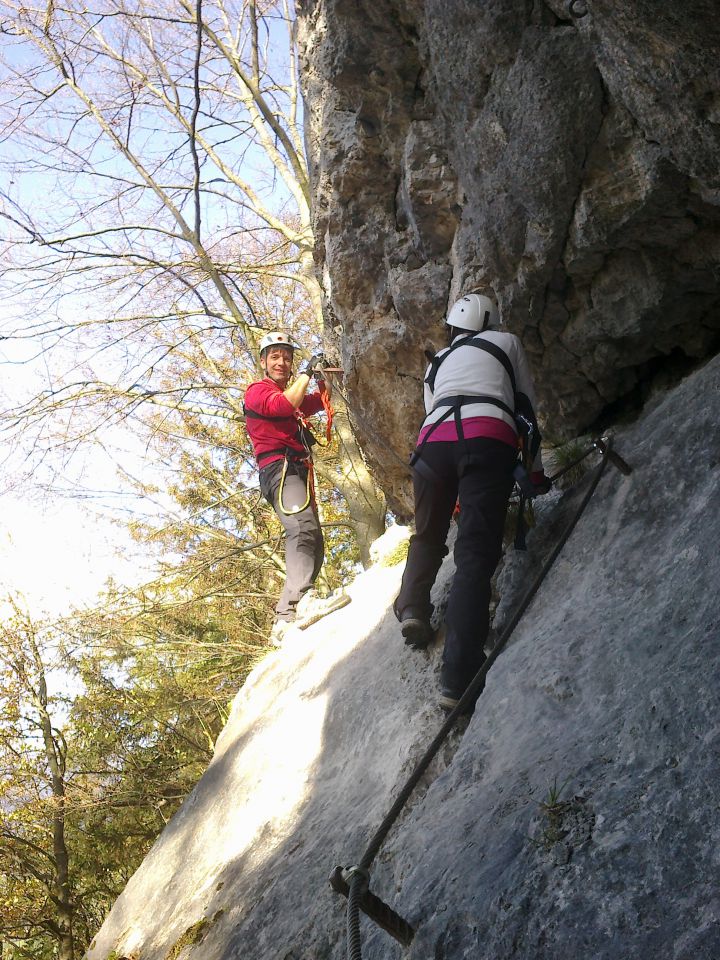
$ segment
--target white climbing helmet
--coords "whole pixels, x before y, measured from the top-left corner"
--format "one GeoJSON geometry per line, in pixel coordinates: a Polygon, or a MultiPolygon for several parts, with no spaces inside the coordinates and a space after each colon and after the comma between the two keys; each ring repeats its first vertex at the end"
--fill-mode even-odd
{"type": "Polygon", "coordinates": [[[501,323],[498,308],[495,302],[490,297],[480,294],[472,293],[463,297],[454,304],[447,317],[446,322],[448,326],[471,331],[481,332],[491,327],[498,327],[501,323]]]}
{"type": "Polygon", "coordinates": [[[293,351],[296,349],[288,334],[276,331],[266,334],[260,341],[260,356],[262,357],[267,349],[274,346],[285,347],[293,351]]]}

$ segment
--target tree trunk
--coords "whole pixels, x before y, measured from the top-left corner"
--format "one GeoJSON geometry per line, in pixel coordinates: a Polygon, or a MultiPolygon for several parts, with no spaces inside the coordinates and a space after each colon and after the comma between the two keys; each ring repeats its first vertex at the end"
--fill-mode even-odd
{"type": "Polygon", "coordinates": [[[69,874],[69,856],[65,838],[65,816],[66,808],[64,776],[65,772],[65,746],[61,736],[54,731],[50,714],[44,666],[36,645],[31,640],[38,678],[37,702],[46,756],[51,773],[53,802],[52,827],[53,831],[54,880],[51,895],[56,908],[58,951],[58,960],[75,960],[73,929],[73,907],[69,874]]]}
{"type": "Polygon", "coordinates": [[[59,931],[58,960],[74,960],[73,909],[70,893],[68,852],[65,841],[64,803],[64,796],[59,811],[54,818],[53,847],[56,864],[55,890],[56,894],[57,923],[59,931]]]}
{"type": "MultiPolygon", "coordinates": [[[[340,472],[328,478],[340,491],[347,503],[356,536],[362,565],[367,568],[370,561],[370,547],[374,540],[384,533],[387,508],[385,499],[373,480],[352,429],[344,402],[335,400],[334,405],[336,409],[334,424],[340,443],[339,461],[340,472]]],[[[322,288],[314,272],[311,255],[304,255],[301,259],[306,288],[310,296],[318,327],[322,331],[324,325],[322,288]]]]}
{"type": "Polygon", "coordinates": [[[367,568],[370,561],[370,545],[385,532],[386,503],[384,498],[375,485],[356,442],[344,405],[335,413],[334,426],[339,439],[340,450],[338,455],[340,471],[328,475],[328,479],[338,488],[346,501],[357,540],[361,564],[367,568]]]}

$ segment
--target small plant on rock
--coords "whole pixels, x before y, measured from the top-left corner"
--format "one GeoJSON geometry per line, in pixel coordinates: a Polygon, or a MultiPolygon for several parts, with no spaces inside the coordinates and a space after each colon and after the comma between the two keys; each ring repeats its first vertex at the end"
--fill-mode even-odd
{"type": "Polygon", "coordinates": [[[569,777],[559,787],[556,775],[552,784],[548,789],[546,796],[539,804],[539,809],[545,820],[540,837],[536,842],[545,849],[548,850],[563,839],[567,832],[563,827],[563,817],[573,801],[562,800],[561,797],[569,782],[569,777]]]}
{"type": "Polygon", "coordinates": [[[548,456],[551,466],[547,473],[552,474],[557,473],[570,466],[568,472],[559,479],[558,484],[562,489],[566,489],[577,483],[584,475],[591,461],[586,459],[570,467],[587,449],[589,442],[587,437],[579,437],[555,448],[550,451],[548,456]]]}

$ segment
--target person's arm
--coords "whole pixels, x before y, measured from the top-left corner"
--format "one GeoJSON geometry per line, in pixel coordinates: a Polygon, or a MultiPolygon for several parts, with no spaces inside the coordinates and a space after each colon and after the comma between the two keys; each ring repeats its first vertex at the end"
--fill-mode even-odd
{"type": "Polygon", "coordinates": [[[301,413],[306,417],[313,416],[323,411],[324,407],[323,401],[320,392],[319,392],[308,393],[307,392],[299,408],[301,413]]]}
{"type": "Polygon", "coordinates": [[[430,413],[434,404],[434,391],[427,382],[428,375],[432,368],[432,363],[427,368],[424,376],[423,393],[423,397],[426,415],[430,413]]]}
{"type": "MultiPolygon", "coordinates": [[[[318,393],[307,394],[307,389],[309,382],[309,378],[304,374],[299,374],[297,379],[283,392],[283,396],[291,403],[296,410],[301,408],[308,399],[315,398],[320,399],[318,393]],[[304,381],[297,390],[298,379],[304,381]]],[[[307,413],[312,414],[319,412],[324,408],[321,400],[318,404],[313,403],[313,409],[307,413]]],[[[332,395],[331,384],[328,378],[324,382],[328,398],[329,400],[332,395]]]]}
{"type": "Polygon", "coordinates": [[[426,416],[432,409],[434,401],[433,398],[433,392],[426,383],[424,386],[424,404],[426,416]]]}
{"type": "Polygon", "coordinates": [[[531,404],[534,412],[536,405],[536,398],[534,386],[526,355],[519,339],[515,337],[515,342],[516,352],[514,365],[516,377],[516,389],[527,396],[531,404]]]}
{"type": "Polygon", "coordinates": [[[283,395],[290,403],[295,410],[299,409],[305,397],[306,392],[311,379],[306,373],[299,373],[296,377],[292,384],[283,391],[283,395]]]}
{"type": "Polygon", "coordinates": [[[252,383],[247,389],[245,396],[245,406],[258,415],[273,418],[281,418],[286,417],[290,419],[294,417],[295,408],[282,391],[268,379],[252,383]]]}
{"type": "Polygon", "coordinates": [[[305,397],[308,386],[315,373],[315,367],[321,370],[321,365],[327,362],[322,354],[314,354],[309,361],[303,361],[293,382],[283,393],[286,398],[292,405],[295,410],[299,409],[305,397]]]}
{"type": "MultiPolygon", "coordinates": [[[[515,337],[516,343],[515,363],[516,385],[517,391],[526,395],[535,413],[537,403],[534,386],[526,355],[519,339],[515,337]]],[[[531,481],[537,485],[543,485],[545,480],[544,468],[542,458],[541,447],[538,451],[531,468],[531,481]]]]}

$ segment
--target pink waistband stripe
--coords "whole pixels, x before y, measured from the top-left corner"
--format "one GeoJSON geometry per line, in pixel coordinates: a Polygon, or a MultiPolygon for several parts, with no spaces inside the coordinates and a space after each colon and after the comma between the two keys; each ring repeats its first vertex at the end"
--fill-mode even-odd
{"type": "MultiPolygon", "coordinates": [[[[474,417],[462,420],[463,433],[466,439],[485,437],[503,442],[515,448],[518,448],[518,437],[513,428],[502,420],[495,417],[474,417]]],[[[454,420],[452,416],[433,430],[432,425],[422,428],[418,437],[418,446],[423,440],[431,429],[433,431],[427,442],[439,442],[458,441],[458,435],[454,420]]]]}

